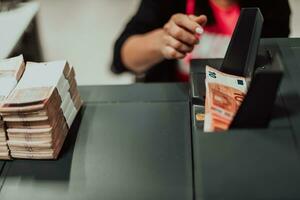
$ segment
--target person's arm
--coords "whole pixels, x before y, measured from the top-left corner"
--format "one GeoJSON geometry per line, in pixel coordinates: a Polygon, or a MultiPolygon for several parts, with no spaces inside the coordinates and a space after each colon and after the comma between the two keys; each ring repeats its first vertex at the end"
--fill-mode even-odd
{"type": "MultiPolygon", "coordinates": [[[[142,73],[149,69],[150,67],[164,59],[174,59],[183,58],[186,53],[190,52],[198,41],[198,40],[195,34],[197,29],[199,34],[202,30],[200,24],[206,24],[206,17],[204,16],[199,17],[191,16],[187,16],[183,14],[177,14],[173,15],[172,12],[179,10],[178,8],[173,10],[169,8],[176,7],[176,4],[166,0],[161,1],[143,0],[138,12],[129,23],[117,41],[115,46],[114,57],[114,71],[118,73],[123,71],[128,70],[138,74],[142,73]]],[[[180,5],[182,8],[184,11],[184,5],[180,5]]],[[[175,1],[178,2],[186,2],[184,1],[175,1]]]]}
{"type": "Polygon", "coordinates": [[[169,17],[175,12],[184,11],[184,0],[174,1],[172,6],[169,5],[172,0],[162,0],[158,1],[154,0],[142,0],[136,13],[130,20],[127,24],[122,32],[116,41],[114,47],[113,57],[111,69],[114,73],[121,73],[125,71],[131,71],[128,67],[124,62],[122,58],[121,52],[124,45],[130,37],[138,35],[142,35],[162,27],[168,20],[169,17]],[[182,7],[182,10],[179,9],[182,7]]]}
{"type": "Polygon", "coordinates": [[[124,44],[121,51],[121,56],[123,61],[128,68],[129,69],[137,74],[142,73],[149,69],[150,67],[164,59],[179,59],[185,57],[185,55],[193,50],[194,45],[198,43],[198,39],[196,35],[202,33],[203,29],[200,24],[204,25],[206,21],[206,17],[204,16],[197,17],[193,16],[189,16],[182,14],[174,14],[171,18],[163,27],[149,32],[145,34],[131,36],[124,44]]]}
{"type": "Polygon", "coordinates": [[[121,58],[125,66],[131,71],[137,74],[142,73],[146,71],[152,66],[157,63],[163,60],[164,58],[160,50],[162,39],[164,33],[162,29],[157,29],[145,34],[134,35],[128,38],[124,44],[121,50],[121,58]]]}
{"type": "Polygon", "coordinates": [[[202,33],[203,29],[201,25],[205,24],[207,20],[205,16],[195,17],[197,16],[189,16],[182,14],[174,14],[171,18],[163,27],[147,33],[145,34],[131,36],[124,44],[121,51],[121,57],[125,65],[132,71],[138,74],[142,73],[149,69],[150,67],[164,59],[179,59],[184,58],[186,54],[192,51],[194,47],[194,45],[198,43],[197,35],[202,33]]]}

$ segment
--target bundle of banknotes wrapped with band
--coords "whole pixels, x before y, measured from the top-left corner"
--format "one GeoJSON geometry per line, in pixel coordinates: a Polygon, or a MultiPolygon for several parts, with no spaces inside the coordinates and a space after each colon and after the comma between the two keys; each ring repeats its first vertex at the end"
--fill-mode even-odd
{"type": "Polygon", "coordinates": [[[82,101],[79,94],[76,81],[74,68],[69,66],[68,61],[59,61],[44,63],[36,63],[30,62],[24,63],[23,56],[19,56],[0,62],[0,92],[0,113],[2,118],[0,122],[0,159],[22,158],[25,159],[57,159],[70,128],[78,112],[82,105],[82,101]]]}
{"type": "Polygon", "coordinates": [[[204,132],[215,132],[228,130],[228,129],[238,110],[247,92],[247,82],[245,77],[236,76],[224,73],[213,68],[209,66],[206,66],[206,77],[205,81],[206,87],[205,107],[204,128],[204,132]]]}

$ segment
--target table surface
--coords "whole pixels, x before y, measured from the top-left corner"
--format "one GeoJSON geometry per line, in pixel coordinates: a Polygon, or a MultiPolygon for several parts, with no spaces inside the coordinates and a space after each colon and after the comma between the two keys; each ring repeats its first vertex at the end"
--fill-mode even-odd
{"type": "Polygon", "coordinates": [[[188,84],[171,83],[165,84],[138,84],[118,86],[81,86],[80,91],[85,104],[72,127],[59,159],[55,161],[47,161],[17,160],[5,162],[0,177],[0,200],[29,199],[106,199],[253,199],[272,199],[276,197],[284,199],[296,199],[300,196],[298,188],[300,180],[300,153],[299,149],[300,135],[300,121],[298,75],[300,75],[299,67],[297,62],[300,43],[300,39],[279,39],[277,40],[264,40],[263,43],[279,43],[284,57],[284,61],[288,68],[280,89],[280,95],[276,103],[280,109],[271,122],[270,130],[240,130],[230,131],[226,134],[217,135],[205,134],[192,123],[193,113],[189,104],[189,89],[188,84]]]}
{"type": "Polygon", "coordinates": [[[85,104],[72,128],[60,158],[56,161],[46,161],[16,160],[6,163],[0,180],[5,181],[1,188],[0,199],[19,199],[22,193],[22,199],[37,199],[41,196],[45,199],[123,199],[193,199],[192,174],[192,168],[189,102],[187,100],[188,91],[186,85],[177,84],[151,85],[137,84],[137,85],[117,87],[104,86],[90,87],[80,87],[80,91],[83,96],[85,104]],[[144,94],[138,97],[130,94],[144,94]]]}
{"type": "Polygon", "coordinates": [[[39,8],[39,3],[37,2],[30,2],[26,3],[23,3],[19,5],[20,6],[16,8],[9,11],[0,12],[0,45],[1,43],[0,52],[0,59],[3,59],[8,57],[11,53],[27,28],[34,17],[37,13],[39,8]]]}

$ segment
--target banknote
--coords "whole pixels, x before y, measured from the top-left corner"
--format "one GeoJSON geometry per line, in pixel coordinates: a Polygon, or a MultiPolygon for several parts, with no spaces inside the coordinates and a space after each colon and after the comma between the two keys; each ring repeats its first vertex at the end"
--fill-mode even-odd
{"type": "Polygon", "coordinates": [[[205,132],[213,132],[224,131],[228,129],[245,96],[247,92],[247,82],[246,78],[232,75],[221,72],[209,66],[206,66],[206,78],[205,82],[206,86],[205,112],[204,129],[205,132]]]}

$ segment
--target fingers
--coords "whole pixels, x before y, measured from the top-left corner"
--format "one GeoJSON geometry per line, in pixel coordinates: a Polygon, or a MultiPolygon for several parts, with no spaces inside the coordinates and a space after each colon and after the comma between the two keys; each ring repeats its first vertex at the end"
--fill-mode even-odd
{"type": "MultiPolygon", "coordinates": [[[[191,18],[186,15],[182,14],[176,14],[172,16],[171,21],[172,21],[177,25],[187,30],[193,34],[199,33],[196,31],[199,30],[203,30],[203,29],[200,25],[197,20],[201,20],[200,19],[199,19],[191,20],[191,18]]],[[[201,19],[202,21],[203,20],[202,18],[201,19]]]]}
{"type": "Polygon", "coordinates": [[[185,57],[187,53],[191,52],[193,50],[193,46],[188,45],[176,39],[170,35],[168,34],[167,33],[164,37],[164,43],[162,52],[165,58],[168,59],[180,59],[185,57]]]}
{"type": "Polygon", "coordinates": [[[186,54],[192,51],[194,47],[194,45],[198,44],[199,40],[199,34],[202,34],[204,32],[203,27],[207,23],[207,19],[205,15],[197,16],[192,15],[188,16],[183,14],[174,14],[166,25],[163,28],[165,34],[163,38],[162,46],[161,51],[165,58],[170,59],[179,59],[184,58],[186,54]]]}
{"type": "Polygon", "coordinates": [[[165,46],[162,51],[163,54],[166,59],[181,59],[185,57],[185,54],[179,52],[170,46],[165,46]]]}
{"type": "Polygon", "coordinates": [[[202,27],[206,25],[207,21],[207,17],[204,15],[197,16],[191,15],[188,16],[188,17],[195,22],[202,26],[202,27]]]}
{"type": "Polygon", "coordinates": [[[166,35],[165,42],[166,40],[166,45],[170,46],[176,50],[184,54],[187,53],[191,52],[193,50],[193,46],[190,46],[183,43],[177,40],[171,36],[170,35],[166,35]]]}
{"type": "Polygon", "coordinates": [[[194,45],[198,43],[198,40],[195,34],[193,34],[178,26],[175,23],[171,21],[165,25],[164,29],[166,32],[168,34],[178,40],[186,44],[190,45],[194,45]]]}

